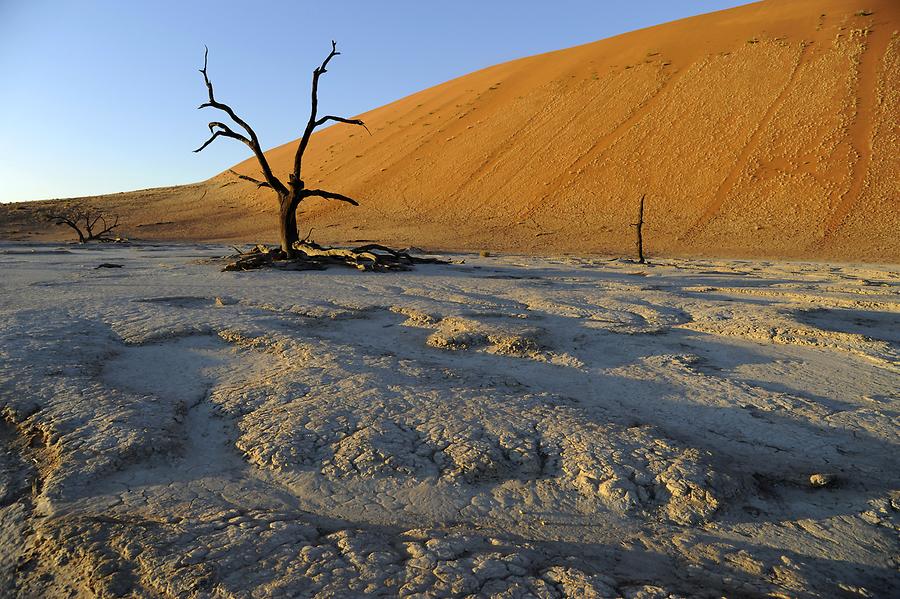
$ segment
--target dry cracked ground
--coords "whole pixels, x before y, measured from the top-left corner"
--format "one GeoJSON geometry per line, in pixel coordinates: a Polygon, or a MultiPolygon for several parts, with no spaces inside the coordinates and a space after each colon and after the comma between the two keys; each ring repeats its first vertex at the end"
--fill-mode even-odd
{"type": "Polygon", "coordinates": [[[75,247],[4,244],[0,289],[0,590],[11,597],[296,597],[425,596],[458,597],[885,597],[898,592],[900,356],[900,272],[891,267],[732,261],[661,261],[646,268],[621,260],[464,256],[465,263],[384,274],[349,271],[223,273],[206,259],[226,252],[214,246],[75,247]],[[809,483],[812,474],[826,475],[820,488],[809,483]]]}

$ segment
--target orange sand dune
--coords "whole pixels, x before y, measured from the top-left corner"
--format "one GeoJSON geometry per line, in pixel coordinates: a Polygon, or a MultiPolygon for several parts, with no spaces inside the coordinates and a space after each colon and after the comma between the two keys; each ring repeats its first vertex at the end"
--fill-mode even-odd
{"type": "MultiPolygon", "coordinates": [[[[649,254],[718,255],[900,262],[900,4],[894,0],[771,0],[669,23],[581,46],[497,65],[442,84],[362,115],[372,133],[341,124],[315,134],[304,169],[307,184],[352,195],[362,207],[314,201],[302,206],[301,229],[315,228],[313,239],[330,242],[370,239],[399,245],[534,252],[630,252],[639,196],[646,193],[645,241],[649,254]]],[[[102,197],[123,213],[132,237],[179,239],[275,239],[275,197],[227,171],[204,183],[102,197]]],[[[295,142],[268,151],[275,170],[283,173],[291,163],[295,142]]],[[[237,172],[259,177],[254,160],[236,165],[237,172]]]]}

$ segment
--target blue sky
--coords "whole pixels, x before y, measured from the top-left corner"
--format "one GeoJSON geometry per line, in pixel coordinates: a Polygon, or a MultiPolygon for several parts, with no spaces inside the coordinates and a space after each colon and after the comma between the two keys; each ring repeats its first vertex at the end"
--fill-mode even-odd
{"type": "Polygon", "coordinates": [[[231,105],[255,127],[265,148],[298,138],[307,115],[310,73],[337,39],[341,53],[321,84],[320,105],[330,113],[352,116],[447,80],[498,62],[584,43],[663,22],[746,3],[726,0],[538,1],[344,1],[120,0],[0,0],[0,202],[88,195],[204,180],[248,156],[248,149],[233,140],[219,140],[200,154],[190,152],[206,139],[209,114],[195,109],[206,93],[199,73],[204,43],[210,47],[210,72],[218,98],[231,105]]]}

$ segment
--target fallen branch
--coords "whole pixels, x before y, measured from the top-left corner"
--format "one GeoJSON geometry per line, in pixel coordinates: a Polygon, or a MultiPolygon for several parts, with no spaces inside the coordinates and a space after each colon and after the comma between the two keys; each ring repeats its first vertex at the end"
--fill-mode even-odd
{"type": "Polygon", "coordinates": [[[250,250],[226,257],[232,262],[227,263],[222,271],[245,271],[268,267],[286,270],[322,270],[332,265],[349,267],[365,271],[402,271],[409,270],[416,264],[445,264],[449,262],[435,258],[424,258],[376,244],[371,244],[351,249],[339,248],[327,248],[306,240],[293,243],[294,255],[290,257],[279,248],[271,248],[260,243],[250,250]]]}

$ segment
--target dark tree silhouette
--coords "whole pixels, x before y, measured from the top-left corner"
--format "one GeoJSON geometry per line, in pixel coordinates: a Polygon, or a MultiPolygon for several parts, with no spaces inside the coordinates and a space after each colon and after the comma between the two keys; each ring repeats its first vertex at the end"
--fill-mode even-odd
{"type": "Polygon", "coordinates": [[[208,47],[204,55],[204,66],[201,70],[208,92],[208,101],[200,105],[200,109],[209,107],[224,111],[245,133],[236,132],[223,122],[210,122],[208,126],[212,136],[194,152],[201,152],[218,137],[228,137],[242,142],[252,150],[261,168],[263,180],[259,180],[243,175],[238,176],[259,186],[271,188],[277,195],[279,203],[279,224],[281,249],[289,258],[295,255],[293,244],[299,240],[297,221],[297,210],[300,203],[308,197],[317,197],[345,202],[357,206],[358,202],[347,196],[326,190],[306,188],[302,175],[302,165],[303,157],[315,129],[331,121],[361,126],[367,129],[363,121],[330,115],[319,117],[317,92],[320,76],[327,72],[328,63],[339,54],[336,49],[336,43],[332,40],[332,49],[321,65],[312,72],[310,115],[296,151],[293,167],[286,185],[274,175],[254,130],[227,105],[215,99],[213,86],[207,74],[208,47]]]}
{"type": "Polygon", "coordinates": [[[643,253],[642,230],[644,219],[643,221],[644,209],[644,203],[645,195],[642,193],[639,204],[639,209],[638,222],[630,225],[636,227],[636,248],[639,264],[645,264],[645,258],[643,253]]]}
{"type": "Polygon", "coordinates": [[[39,220],[52,223],[59,226],[65,225],[71,228],[77,233],[80,244],[93,240],[106,241],[112,241],[111,233],[119,224],[119,216],[107,214],[100,209],[91,205],[83,204],[68,203],[60,206],[41,209],[36,215],[39,220]]]}

